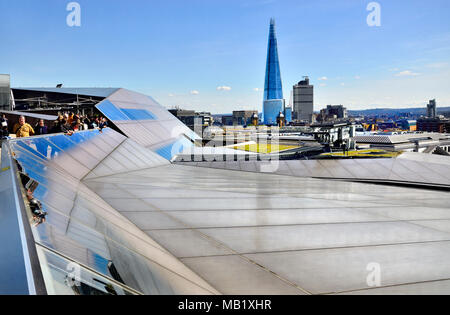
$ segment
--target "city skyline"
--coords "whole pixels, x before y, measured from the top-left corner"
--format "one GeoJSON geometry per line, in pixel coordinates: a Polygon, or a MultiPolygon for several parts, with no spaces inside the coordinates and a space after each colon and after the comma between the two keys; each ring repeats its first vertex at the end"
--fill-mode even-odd
{"type": "Polygon", "coordinates": [[[267,24],[272,16],[277,22],[278,47],[285,95],[289,95],[293,85],[308,75],[315,86],[315,111],[329,104],[342,104],[349,109],[425,107],[429,99],[436,99],[439,106],[450,106],[450,93],[447,86],[450,79],[450,35],[447,15],[449,3],[437,0],[434,6],[418,1],[377,1],[381,7],[381,26],[369,27],[366,22],[368,1],[316,1],[312,3],[301,3],[294,1],[234,1],[224,3],[202,1],[159,3],[136,1],[133,7],[121,2],[111,3],[104,1],[78,1],[81,7],[81,27],[70,27],[65,24],[67,15],[66,6],[68,2],[51,0],[44,3],[22,0],[12,3],[0,0],[0,16],[3,22],[0,32],[6,47],[15,47],[0,51],[0,72],[11,74],[12,86],[53,86],[62,82],[66,87],[92,86],[109,87],[126,87],[151,95],[164,106],[223,113],[244,109],[262,110],[267,37],[267,24]],[[17,16],[22,16],[21,24],[17,26],[17,16]]]}

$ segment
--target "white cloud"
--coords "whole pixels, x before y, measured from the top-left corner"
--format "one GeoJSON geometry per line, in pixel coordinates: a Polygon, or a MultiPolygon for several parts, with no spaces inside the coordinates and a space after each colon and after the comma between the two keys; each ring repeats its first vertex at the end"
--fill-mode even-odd
{"type": "Polygon", "coordinates": [[[231,87],[227,86],[221,86],[217,87],[217,90],[220,91],[230,91],[231,89],[231,87]]]}
{"type": "Polygon", "coordinates": [[[321,83],[320,86],[323,87],[327,86],[327,84],[323,83],[321,83]]]}
{"type": "Polygon", "coordinates": [[[341,86],[345,86],[345,83],[340,83],[341,86]]]}
{"type": "Polygon", "coordinates": [[[200,94],[200,92],[196,90],[193,90],[189,93],[192,95],[196,95],[200,94]]]}
{"type": "Polygon", "coordinates": [[[321,77],[317,80],[321,81],[325,81],[329,79],[325,76],[321,77]]]}
{"type": "Polygon", "coordinates": [[[168,94],[169,97],[174,97],[174,94],[168,94]]]}
{"type": "Polygon", "coordinates": [[[357,80],[361,79],[361,77],[357,75],[358,76],[353,77],[357,80]]]}
{"type": "Polygon", "coordinates": [[[418,76],[419,74],[420,73],[416,73],[409,70],[404,71],[400,72],[395,75],[396,76],[400,77],[401,76],[418,76]]]}
{"type": "Polygon", "coordinates": [[[254,88],[253,90],[257,92],[262,91],[264,90],[261,88],[254,88]]]}

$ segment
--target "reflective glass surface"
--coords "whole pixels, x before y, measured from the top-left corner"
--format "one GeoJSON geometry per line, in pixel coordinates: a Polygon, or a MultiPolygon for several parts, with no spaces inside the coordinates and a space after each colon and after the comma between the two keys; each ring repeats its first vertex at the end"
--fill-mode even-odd
{"type": "Polygon", "coordinates": [[[290,123],[292,120],[292,108],[290,107],[286,107],[284,112],[285,118],[286,123],[290,123]]]}
{"type": "Polygon", "coordinates": [[[265,126],[266,125],[277,125],[277,117],[279,116],[280,112],[283,112],[284,100],[280,99],[274,99],[272,100],[268,100],[264,101],[263,106],[264,110],[263,117],[265,126]]]}
{"type": "Polygon", "coordinates": [[[185,138],[180,138],[180,139],[174,142],[164,146],[163,147],[156,150],[156,153],[169,160],[174,156],[193,146],[191,142],[185,138]]]}
{"type": "MultiPolygon", "coordinates": [[[[412,184],[421,184],[429,186],[433,186],[450,187],[450,163],[446,156],[438,156],[430,154],[412,153],[404,152],[398,158],[358,159],[324,160],[296,160],[278,161],[275,168],[270,168],[269,172],[282,175],[288,175],[298,177],[307,177],[361,180],[365,181],[398,182],[412,184]]],[[[245,161],[235,162],[231,161],[224,164],[217,163],[199,162],[197,166],[235,170],[236,169],[255,172],[264,172],[263,164],[250,161],[245,161]]]]}
{"type": "Polygon", "coordinates": [[[154,167],[168,164],[167,160],[109,129],[105,129],[102,133],[95,131],[76,132],[73,136],[57,135],[12,140],[10,144],[19,165],[23,186],[33,198],[39,202],[39,210],[46,214],[44,220],[36,221],[35,213],[29,213],[32,230],[35,240],[45,253],[40,255],[42,268],[46,270],[45,280],[52,293],[65,294],[122,294],[130,292],[148,294],[177,294],[193,292],[203,294],[218,293],[216,291],[112,207],[82,182],[83,178],[95,177],[154,167]],[[65,257],[81,265],[86,272],[86,279],[80,286],[67,288],[67,273],[60,265],[65,257]]]}
{"type": "Polygon", "coordinates": [[[130,118],[118,108],[112,104],[109,100],[104,100],[104,101],[97,105],[97,109],[98,109],[106,116],[111,120],[114,121],[123,121],[130,120],[130,118]]]}
{"type": "MultiPolygon", "coordinates": [[[[423,292],[430,287],[442,288],[443,292],[450,293],[448,286],[438,284],[450,277],[450,266],[438,257],[450,245],[450,214],[448,205],[450,198],[449,192],[296,177],[291,175],[289,162],[296,162],[299,168],[305,162],[317,162],[310,168],[312,174],[322,168],[322,161],[280,161],[280,173],[260,173],[260,162],[251,162],[256,168],[241,172],[249,162],[222,163],[222,169],[193,167],[193,163],[160,166],[154,168],[86,180],[86,184],[112,206],[222,293],[229,294],[317,294],[368,292],[403,292],[397,287],[404,287],[404,292],[423,292]],[[381,288],[370,288],[366,281],[368,275],[367,266],[374,262],[380,263],[382,273],[381,288]],[[417,284],[410,289],[410,283],[417,284]]],[[[326,164],[328,174],[336,172],[326,164]]],[[[216,167],[213,161],[208,167],[216,167]]],[[[353,170],[346,165],[346,170],[353,170]]]]}
{"type": "Polygon", "coordinates": [[[193,147],[195,140],[200,139],[198,135],[186,126],[163,107],[151,98],[145,95],[123,89],[120,89],[111,95],[105,100],[97,105],[97,108],[125,134],[139,144],[156,152],[169,161],[174,155],[180,153],[185,147],[193,147]]]}
{"type": "MultiPolygon", "coordinates": [[[[73,261],[67,259],[46,249],[41,246],[37,246],[40,261],[45,261],[43,270],[42,270],[47,286],[48,294],[67,295],[133,295],[140,293],[124,286],[118,282],[105,277],[82,266],[73,261]]],[[[113,271],[114,266],[105,261],[105,269],[112,269],[113,271]]]]}
{"type": "Polygon", "coordinates": [[[147,110],[145,109],[131,109],[121,108],[121,111],[125,113],[131,120],[153,120],[157,119],[154,115],[147,110]]]}
{"type": "MultiPolygon", "coordinates": [[[[170,138],[146,147],[108,128],[101,133],[93,131],[76,133],[73,137],[58,135],[13,140],[9,142],[21,171],[22,184],[41,205],[41,210],[47,214],[44,221],[37,224],[28,211],[46,283],[51,293],[72,294],[347,294],[361,292],[419,292],[437,287],[449,294],[450,267],[447,262],[450,238],[449,192],[444,191],[309,178],[316,177],[374,180],[396,180],[447,185],[449,161],[432,156],[425,158],[406,154],[401,159],[278,161],[277,168],[264,169],[261,162],[251,161],[171,164],[167,160],[174,152],[177,142],[191,142],[185,138],[170,138]],[[367,266],[372,263],[381,264],[382,280],[380,287],[374,288],[367,284],[367,266]],[[75,266],[79,272],[78,285],[71,285],[75,266]],[[154,152],[163,148],[168,151],[154,152]]],[[[147,120],[141,127],[149,130],[156,121],[147,120]]],[[[138,95],[136,101],[152,101],[138,95]]],[[[170,123],[159,128],[172,128],[170,123]]]]}
{"type": "MultiPolygon", "coordinates": [[[[265,85],[264,92],[264,100],[279,99],[283,99],[283,95],[281,78],[279,60],[278,56],[277,41],[275,27],[275,21],[272,19],[270,22],[269,36],[268,43],[267,57],[266,68],[265,85]]],[[[265,111],[263,115],[266,115],[265,111]]]]}

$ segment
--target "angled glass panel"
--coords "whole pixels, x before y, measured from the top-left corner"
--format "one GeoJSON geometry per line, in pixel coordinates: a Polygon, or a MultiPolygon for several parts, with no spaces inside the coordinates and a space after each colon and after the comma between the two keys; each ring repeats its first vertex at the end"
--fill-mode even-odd
{"type": "Polygon", "coordinates": [[[67,151],[73,148],[78,147],[77,143],[72,141],[71,140],[72,137],[67,135],[54,135],[56,136],[46,137],[44,138],[47,140],[49,140],[59,148],[65,151],[67,151]]]}
{"type": "Polygon", "coordinates": [[[109,120],[116,121],[123,121],[130,120],[130,118],[108,100],[105,100],[96,106],[105,116],[107,116],[109,120]]]}
{"type": "Polygon", "coordinates": [[[95,156],[91,155],[89,151],[85,150],[85,145],[80,145],[76,143],[71,141],[69,136],[59,135],[61,136],[53,136],[46,139],[50,142],[55,144],[59,148],[66,152],[70,152],[71,156],[76,160],[85,166],[89,168],[93,168],[100,161],[95,156]]]}
{"type": "MultiPolygon", "coordinates": [[[[106,128],[103,133],[93,132],[77,132],[74,137],[60,135],[13,140],[9,143],[16,149],[15,154],[23,170],[34,182],[27,181],[25,188],[32,187],[33,197],[41,203],[39,209],[46,213],[45,220],[33,222],[36,212],[29,213],[36,242],[56,254],[85,266],[102,277],[114,279],[146,294],[177,294],[192,287],[192,292],[215,293],[212,288],[173,257],[163,248],[112,208],[95,193],[85,186],[79,179],[91,171],[92,163],[88,163],[80,156],[85,154],[92,161],[96,159],[118,170],[137,167],[137,162],[143,161],[140,167],[148,167],[160,164],[170,164],[155,153],[138,145],[129,138],[124,150],[113,152],[125,137],[106,128]],[[90,150],[101,151],[105,156],[90,154],[90,150]],[[133,154],[133,159],[127,160],[128,154],[133,154]],[[111,154],[108,161],[104,160],[107,154],[111,154]],[[114,269],[108,269],[112,263],[114,269]]],[[[184,138],[173,143],[193,145],[190,141],[184,138]]],[[[56,265],[41,260],[42,267],[56,265]]],[[[116,198],[118,191],[114,190],[116,198]]],[[[101,291],[101,286],[95,288],[101,291]]]]}
{"type": "Polygon", "coordinates": [[[156,150],[156,153],[168,160],[172,159],[172,157],[190,147],[193,147],[193,143],[191,142],[187,139],[183,137],[174,142],[164,146],[156,150]]]}
{"type": "Polygon", "coordinates": [[[156,116],[149,111],[145,109],[134,109],[120,108],[120,110],[132,120],[156,120],[156,116]]]}
{"type": "Polygon", "coordinates": [[[42,159],[47,159],[47,157],[40,153],[38,151],[35,145],[34,148],[27,144],[23,141],[18,141],[14,143],[17,144],[19,146],[32,153],[36,156],[42,159]]]}

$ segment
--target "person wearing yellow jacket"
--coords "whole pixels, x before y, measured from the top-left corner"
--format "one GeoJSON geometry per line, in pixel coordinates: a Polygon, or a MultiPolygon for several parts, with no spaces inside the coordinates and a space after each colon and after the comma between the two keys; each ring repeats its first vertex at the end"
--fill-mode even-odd
{"type": "Polygon", "coordinates": [[[35,134],[35,132],[31,125],[25,122],[25,118],[26,117],[22,116],[19,118],[19,122],[15,124],[13,128],[13,132],[15,133],[17,138],[28,137],[29,137],[35,134]]]}

